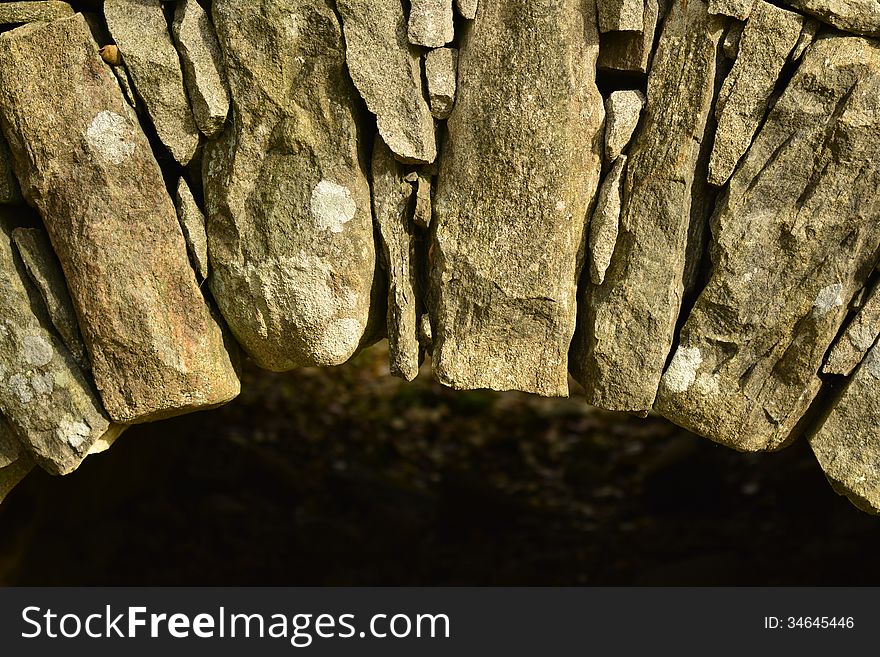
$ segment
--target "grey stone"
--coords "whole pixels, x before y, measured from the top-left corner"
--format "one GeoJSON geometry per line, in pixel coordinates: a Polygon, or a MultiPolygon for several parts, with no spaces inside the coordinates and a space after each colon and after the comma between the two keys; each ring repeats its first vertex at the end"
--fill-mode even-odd
{"type": "Polygon", "coordinates": [[[613,91],[605,102],[606,119],[605,136],[605,156],[607,162],[612,163],[625,151],[631,141],[642,114],[645,105],[646,99],[643,93],[637,90],[613,91]]]}
{"type": "Polygon", "coordinates": [[[454,37],[454,30],[452,0],[411,0],[408,24],[408,39],[413,44],[433,48],[441,47],[452,41],[454,37]]]}
{"type": "Polygon", "coordinates": [[[435,118],[443,120],[448,118],[452,111],[455,103],[458,50],[453,48],[438,48],[428,52],[425,57],[425,74],[427,82],[431,111],[435,118]]]}
{"type": "Polygon", "coordinates": [[[717,186],[725,184],[741,158],[748,149],[766,113],[770,99],[783,68],[800,35],[804,19],[799,14],[782,9],[761,0],[756,0],[751,16],[745,26],[734,66],[723,84],[715,109],[718,125],[709,168],[709,182],[717,186]]]}
{"type": "Polygon", "coordinates": [[[60,261],[92,363],[95,381],[109,415],[122,425],[146,421],[223,404],[239,394],[239,383],[219,325],[206,305],[188,260],[186,246],[175,212],[149,144],[110,71],[100,58],[81,14],[52,23],[35,23],[0,35],[0,118],[10,144],[24,194],[40,213],[60,261]]]}
{"type": "Polygon", "coordinates": [[[0,312],[0,411],[19,440],[26,444],[45,469],[56,474],[66,474],[76,469],[95,441],[105,434],[115,430],[82,371],[76,364],[39,305],[37,293],[30,285],[23,267],[15,258],[11,234],[14,224],[10,211],[0,209],[0,298],[4,299],[0,312]]]}
{"type": "Polygon", "coordinates": [[[471,20],[475,18],[478,6],[478,0],[456,0],[455,4],[458,11],[461,16],[466,19],[471,20]]]}
{"type": "Polygon", "coordinates": [[[709,13],[729,16],[741,21],[745,21],[750,17],[756,0],[708,0],[709,13]]]}
{"type": "Polygon", "coordinates": [[[345,40],[345,56],[352,80],[372,113],[376,114],[379,133],[387,145],[402,161],[417,163],[433,162],[437,154],[433,118],[422,89],[421,52],[407,40],[407,24],[401,0],[337,0],[337,7],[342,17],[345,40]]]}
{"type": "Polygon", "coordinates": [[[434,374],[441,383],[457,388],[517,389],[544,395],[568,395],[567,356],[575,322],[577,281],[583,258],[586,215],[598,186],[603,145],[603,102],[595,83],[594,67],[598,49],[594,1],[568,0],[551,4],[538,0],[525,0],[512,5],[504,0],[481,0],[476,20],[464,30],[459,58],[459,89],[456,108],[449,120],[434,202],[433,241],[430,249],[434,374]]]}
{"type": "Polygon", "coordinates": [[[589,240],[590,266],[590,276],[593,283],[598,285],[603,283],[607,269],[611,261],[618,236],[621,204],[622,183],[626,165],[626,155],[621,155],[616,160],[612,168],[603,181],[599,191],[597,203],[590,224],[589,240]]]}
{"type": "Polygon", "coordinates": [[[644,0],[599,0],[598,5],[598,24],[601,32],[628,31],[642,32],[643,26],[644,0]]]}
{"type": "Polygon", "coordinates": [[[51,322],[79,367],[86,372],[91,370],[90,360],[80,331],[75,311],[60,264],[53,250],[48,236],[44,230],[31,228],[16,228],[12,234],[14,244],[31,281],[40,294],[51,322]]]}
{"type": "Polygon", "coordinates": [[[850,375],[877,339],[877,335],[880,330],[880,286],[875,286],[853,319],[833,346],[823,367],[823,372],[830,374],[850,375]]]}
{"type": "Polygon", "coordinates": [[[11,204],[18,204],[23,202],[19,184],[12,167],[12,156],[5,138],[0,132],[0,205],[11,204]]]}
{"type": "Polygon", "coordinates": [[[643,17],[643,26],[639,32],[609,32],[602,35],[602,46],[599,53],[598,64],[598,69],[643,73],[647,72],[653,49],[655,33],[658,24],[659,14],[659,5],[658,0],[646,0],[643,17]]]}
{"type": "Polygon", "coordinates": [[[345,66],[342,29],[332,8],[323,0],[272,1],[214,0],[213,17],[226,62],[231,91],[234,118],[218,140],[206,143],[204,177],[212,292],[226,320],[241,344],[260,366],[275,370],[344,363],[359,349],[368,323],[376,262],[369,186],[358,147],[359,101],[345,66]]]}
{"type": "Polygon", "coordinates": [[[204,214],[196,203],[191,190],[185,179],[181,178],[178,183],[175,201],[176,203],[177,214],[195,270],[200,280],[206,280],[210,273],[206,227],[206,220],[204,214]]]}
{"type": "Polygon", "coordinates": [[[433,341],[432,330],[430,320],[430,316],[427,312],[421,315],[420,322],[419,340],[422,348],[429,352],[433,351],[433,341]]]}
{"type": "Polygon", "coordinates": [[[723,48],[725,56],[732,60],[736,60],[739,50],[743,31],[745,27],[745,22],[733,20],[724,36],[723,44],[723,48]]]}
{"type": "Polygon", "coordinates": [[[880,346],[875,344],[810,436],[810,445],[827,478],[838,493],[847,496],[855,506],[869,513],[880,514],[880,402],[880,346]]]}
{"type": "Polygon", "coordinates": [[[372,160],[372,189],[374,216],[379,229],[388,281],[388,301],[387,324],[390,358],[390,371],[394,375],[410,381],[418,375],[420,363],[419,332],[420,298],[418,279],[419,275],[419,262],[416,254],[417,238],[410,218],[413,187],[403,179],[405,175],[402,166],[394,158],[392,153],[379,136],[375,141],[372,160]]]}
{"type": "Polygon", "coordinates": [[[430,172],[426,167],[422,167],[416,173],[416,201],[415,210],[413,216],[413,222],[418,226],[424,230],[428,230],[431,224],[433,211],[432,202],[432,177],[430,172]]]}
{"type": "Polygon", "coordinates": [[[225,76],[220,48],[209,16],[196,0],[180,0],[176,7],[172,31],[182,64],[182,72],[194,119],[200,131],[209,139],[217,136],[223,129],[230,107],[229,91],[225,76]]]}
{"type": "Polygon", "coordinates": [[[712,275],[682,329],[680,343],[661,383],[656,409],[672,421],[713,440],[744,451],[772,450],[784,446],[821,386],[817,371],[847,312],[848,301],[866,281],[880,245],[880,224],[875,221],[880,205],[876,191],[880,183],[880,107],[876,102],[880,81],[880,44],[852,36],[818,39],[805,54],[800,67],[775,106],[719,202],[712,224],[712,275]]]}
{"type": "Polygon", "coordinates": [[[694,175],[714,93],[716,59],[723,30],[723,19],[709,15],[706,4],[700,0],[684,0],[674,4],[666,20],[648,80],[647,104],[639,131],[629,149],[620,222],[620,235],[602,285],[587,282],[579,306],[578,332],[573,347],[572,374],[584,385],[588,403],[608,409],[646,414],[651,408],[667,356],[670,350],[684,290],[683,276],[686,264],[694,175]]]}
{"type": "Polygon", "coordinates": [[[27,23],[41,21],[50,21],[65,18],[73,15],[74,11],[68,3],[59,1],[32,1],[4,2],[0,3],[0,24],[8,24],[27,23]]]}
{"type": "Polygon", "coordinates": [[[185,165],[191,160],[199,144],[199,135],[186,94],[179,56],[172,42],[160,0],[104,0],[104,12],[109,29],[120,50],[137,94],[141,98],[162,142],[179,163],[185,165]]]}
{"type": "Polygon", "coordinates": [[[821,24],[817,19],[809,18],[804,21],[801,33],[795,46],[790,55],[790,61],[796,61],[800,59],[806,50],[812,43],[815,39],[820,28],[821,24]]]}
{"type": "Polygon", "coordinates": [[[880,36],[880,4],[875,0],[782,0],[784,4],[812,15],[820,20],[841,30],[858,34],[875,37],[880,36]]]}

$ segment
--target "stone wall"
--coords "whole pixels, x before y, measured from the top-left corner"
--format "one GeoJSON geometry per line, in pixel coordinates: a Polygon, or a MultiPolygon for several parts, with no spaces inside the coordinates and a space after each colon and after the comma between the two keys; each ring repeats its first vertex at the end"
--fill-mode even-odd
{"type": "Polygon", "coordinates": [[[874,0],[709,0],[177,0],[108,0],[97,2],[0,1],[0,499],[36,464],[57,475],[71,472],[90,454],[107,449],[127,426],[222,405],[239,394],[238,365],[243,356],[270,370],[337,365],[387,335],[392,373],[411,381],[428,352],[437,381],[456,389],[519,390],[547,396],[567,396],[569,372],[585,387],[587,404],[643,415],[654,412],[734,450],[770,451],[807,438],[833,487],[866,511],[880,512],[880,299],[875,268],[880,250],[880,12],[874,0]]]}

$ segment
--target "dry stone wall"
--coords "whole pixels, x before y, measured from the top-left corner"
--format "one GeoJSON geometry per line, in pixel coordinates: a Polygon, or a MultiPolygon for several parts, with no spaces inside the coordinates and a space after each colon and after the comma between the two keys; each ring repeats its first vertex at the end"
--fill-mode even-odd
{"type": "Polygon", "coordinates": [[[874,0],[119,0],[34,1],[0,2],[0,500],[36,465],[58,475],[72,472],[88,455],[107,449],[127,426],[224,404],[239,394],[238,364],[244,356],[271,370],[340,364],[384,336],[390,341],[390,372],[411,381],[430,352],[435,377],[447,386],[568,395],[570,373],[583,385],[588,403],[641,415],[655,412],[716,442],[744,451],[777,450],[800,438],[809,441],[833,488],[866,511],[880,513],[880,192],[880,5],[874,0]]]}

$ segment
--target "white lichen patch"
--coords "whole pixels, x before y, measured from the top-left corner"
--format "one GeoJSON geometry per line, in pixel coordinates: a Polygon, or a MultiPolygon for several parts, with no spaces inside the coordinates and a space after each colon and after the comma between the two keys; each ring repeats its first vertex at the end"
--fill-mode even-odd
{"type": "Polygon", "coordinates": [[[48,373],[44,374],[35,374],[31,376],[30,385],[36,395],[41,395],[46,396],[51,394],[54,389],[54,379],[52,375],[48,373]]]}
{"type": "Polygon", "coordinates": [[[97,114],[90,124],[86,132],[86,139],[91,148],[105,163],[119,165],[134,153],[136,146],[131,139],[133,131],[129,121],[124,117],[111,111],[105,110],[97,114]]]}
{"type": "Polygon", "coordinates": [[[834,308],[843,305],[843,300],[841,296],[844,286],[840,283],[836,283],[825,287],[820,291],[815,300],[813,306],[813,316],[818,319],[824,316],[834,308]]]}
{"type": "Polygon", "coordinates": [[[12,394],[23,404],[29,404],[33,399],[33,392],[28,381],[27,377],[21,374],[16,374],[11,376],[8,382],[8,386],[12,394]]]}
{"type": "Polygon", "coordinates": [[[25,336],[22,341],[22,354],[26,362],[30,365],[36,367],[42,367],[48,364],[52,359],[54,354],[54,350],[48,341],[41,336],[37,335],[25,336]]]}
{"type": "Polygon", "coordinates": [[[310,205],[311,213],[319,229],[337,233],[342,232],[345,224],[353,219],[357,211],[357,204],[348,188],[327,180],[322,180],[315,187],[312,192],[310,205]]]}
{"type": "Polygon", "coordinates": [[[680,347],[676,352],[668,368],[662,378],[662,384],[670,391],[674,393],[685,393],[695,381],[697,371],[702,363],[700,348],[680,347]]]}
{"type": "Polygon", "coordinates": [[[60,421],[56,431],[56,436],[61,440],[65,442],[75,449],[79,449],[91,435],[91,428],[85,422],[71,420],[68,416],[60,421]]]}

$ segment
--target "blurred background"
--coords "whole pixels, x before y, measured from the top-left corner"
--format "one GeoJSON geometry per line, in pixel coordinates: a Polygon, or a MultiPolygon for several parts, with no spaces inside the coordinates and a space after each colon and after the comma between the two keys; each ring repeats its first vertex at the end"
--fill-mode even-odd
{"type": "Polygon", "coordinates": [[[573,382],[571,399],[543,399],[519,393],[454,392],[432,382],[429,362],[411,385],[388,375],[386,343],[379,343],[342,367],[275,374],[245,366],[242,397],[224,408],[129,430],[109,452],[89,458],[77,473],[60,479],[35,470],[0,508],[0,585],[880,585],[880,519],[862,513],[832,492],[804,440],[777,454],[737,454],[656,418],[640,419],[588,408],[573,382]]]}

